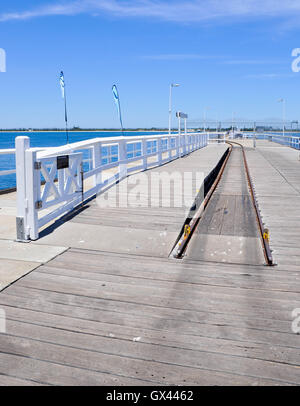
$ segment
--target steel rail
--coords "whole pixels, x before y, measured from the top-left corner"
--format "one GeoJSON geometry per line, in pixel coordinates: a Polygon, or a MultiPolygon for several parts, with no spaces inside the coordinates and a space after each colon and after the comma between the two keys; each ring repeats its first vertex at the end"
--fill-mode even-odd
{"type": "Polygon", "coordinates": [[[260,237],[267,266],[274,266],[272,254],[269,243],[269,232],[264,226],[258,205],[248,165],[245,151],[242,144],[232,141],[225,141],[231,147],[213,184],[202,203],[190,222],[186,224],[179,239],[171,253],[172,256],[178,259],[182,258],[187,248],[188,244],[191,239],[193,234],[197,227],[202,215],[222,177],[233,148],[233,143],[241,147],[243,155],[243,160],[249,188],[252,202],[254,207],[257,221],[259,227],[260,237]]]}
{"type": "Polygon", "coordinates": [[[172,250],[170,255],[178,259],[182,258],[182,257],[193,234],[200,220],[203,213],[220,181],[227,163],[233,147],[229,146],[229,151],[214,182],[197,211],[190,222],[185,226],[188,226],[188,231],[187,233],[183,231],[181,236],[177,242],[172,250]]]}
{"type": "Polygon", "coordinates": [[[275,265],[273,260],[272,253],[269,243],[269,231],[264,226],[258,205],[253,185],[250,174],[249,167],[247,161],[245,150],[243,145],[237,142],[231,141],[225,141],[229,144],[235,144],[241,147],[242,150],[245,169],[250,192],[256,215],[257,220],[259,228],[261,241],[262,243],[264,254],[266,261],[267,266],[273,266],[275,265]]]}

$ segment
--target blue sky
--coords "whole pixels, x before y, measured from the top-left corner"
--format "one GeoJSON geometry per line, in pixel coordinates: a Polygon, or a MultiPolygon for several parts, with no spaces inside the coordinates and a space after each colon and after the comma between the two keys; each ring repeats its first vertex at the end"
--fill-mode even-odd
{"type": "Polygon", "coordinates": [[[67,87],[70,125],[85,127],[118,127],[118,121],[111,91],[112,84],[118,84],[122,107],[124,127],[136,127],[167,126],[169,82],[179,82],[181,87],[174,89],[173,109],[184,111],[194,120],[202,119],[206,106],[208,119],[229,120],[234,112],[236,117],[251,120],[282,119],[282,106],[277,99],[286,98],[287,120],[300,119],[300,73],[294,73],[291,68],[293,48],[300,48],[300,2],[296,0],[225,0],[64,0],[1,0],[0,11],[0,48],[5,49],[7,57],[7,73],[0,73],[0,128],[23,127],[64,127],[63,103],[59,87],[59,71],[64,70],[67,87]]]}

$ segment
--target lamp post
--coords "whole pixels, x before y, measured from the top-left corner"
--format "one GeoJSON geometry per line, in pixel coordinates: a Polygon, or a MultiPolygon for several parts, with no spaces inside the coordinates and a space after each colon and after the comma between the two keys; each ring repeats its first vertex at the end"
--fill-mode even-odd
{"type": "Polygon", "coordinates": [[[206,127],[207,115],[207,111],[210,110],[210,107],[205,107],[204,110],[204,132],[206,131],[206,127]]]}
{"type": "Polygon", "coordinates": [[[172,113],[172,91],[173,87],[178,87],[181,85],[172,83],[170,84],[169,101],[169,136],[171,133],[171,129],[172,113]]]}
{"type": "Polygon", "coordinates": [[[285,135],[285,124],[286,108],[286,100],[283,98],[279,99],[278,102],[281,102],[283,105],[283,138],[285,135]]]}

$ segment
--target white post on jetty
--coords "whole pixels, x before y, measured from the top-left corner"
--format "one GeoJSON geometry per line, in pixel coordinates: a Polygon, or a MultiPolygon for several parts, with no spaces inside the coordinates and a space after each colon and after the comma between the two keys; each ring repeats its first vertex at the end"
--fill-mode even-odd
{"type": "Polygon", "coordinates": [[[40,184],[39,173],[36,169],[36,157],[37,151],[30,148],[30,138],[21,136],[16,138],[15,144],[16,148],[16,168],[17,190],[17,216],[16,220],[17,236],[17,241],[25,242],[29,240],[38,240],[38,218],[36,206],[40,198],[38,185],[40,184]]]}
{"type": "Polygon", "coordinates": [[[181,114],[182,113],[178,112],[177,111],[176,116],[178,119],[178,135],[181,136],[181,114]]]}
{"type": "Polygon", "coordinates": [[[17,237],[17,241],[25,241],[28,233],[26,218],[27,216],[27,208],[26,185],[26,152],[30,147],[30,141],[29,137],[25,136],[20,136],[15,139],[16,157],[16,173],[17,195],[17,214],[16,221],[17,237]]]}
{"type": "Polygon", "coordinates": [[[169,136],[171,133],[172,115],[172,91],[173,87],[179,87],[180,85],[175,83],[171,83],[170,85],[169,96],[169,136]]]}
{"type": "Polygon", "coordinates": [[[186,150],[187,144],[187,136],[186,125],[186,121],[188,117],[188,115],[184,113],[180,112],[176,112],[176,116],[178,119],[178,135],[181,140],[181,119],[184,119],[185,121],[185,130],[183,136],[183,152],[184,156],[187,152],[186,150]]]}

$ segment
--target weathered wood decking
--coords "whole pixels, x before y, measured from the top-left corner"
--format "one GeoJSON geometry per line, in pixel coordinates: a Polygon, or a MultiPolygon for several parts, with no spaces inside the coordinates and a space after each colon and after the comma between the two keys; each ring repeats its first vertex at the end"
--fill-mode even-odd
{"type": "MultiPolygon", "coordinates": [[[[262,167],[267,169],[266,156],[270,160],[275,149],[263,144],[255,151],[247,150],[249,165],[264,217],[271,231],[271,236],[279,266],[273,269],[261,266],[204,262],[190,260],[176,261],[166,257],[182,224],[185,211],[165,209],[134,209],[126,213],[116,208],[116,217],[109,215],[108,209],[98,210],[95,202],[86,210],[32,245],[36,247],[61,246],[63,241],[67,250],[21,279],[0,293],[0,308],[5,310],[7,317],[7,334],[0,334],[0,385],[24,384],[65,385],[300,385],[300,337],[291,331],[292,309],[300,307],[300,273],[298,269],[299,247],[286,243],[286,238],[300,234],[295,228],[284,228],[284,220],[292,221],[292,213],[299,222],[297,211],[289,204],[289,215],[281,216],[275,211],[269,212],[268,199],[277,193],[277,205],[286,194],[281,195],[279,183],[288,194],[292,188],[293,202],[299,199],[300,181],[296,176],[288,175],[275,165],[273,183],[268,182],[270,174],[263,176],[262,167]],[[274,235],[276,226],[284,230],[284,240],[274,235]],[[268,190],[268,196],[261,196],[261,189],[268,190]],[[293,255],[285,254],[285,249],[293,249],[293,255]],[[287,178],[289,186],[281,179],[287,178]]],[[[206,153],[203,149],[185,159],[186,167],[198,169],[206,153]]],[[[276,154],[291,156],[288,148],[278,147],[276,154]]],[[[177,166],[177,170],[184,170],[183,162],[177,161],[165,167],[177,166]]],[[[290,170],[294,166],[291,157],[290,170]]]]}

